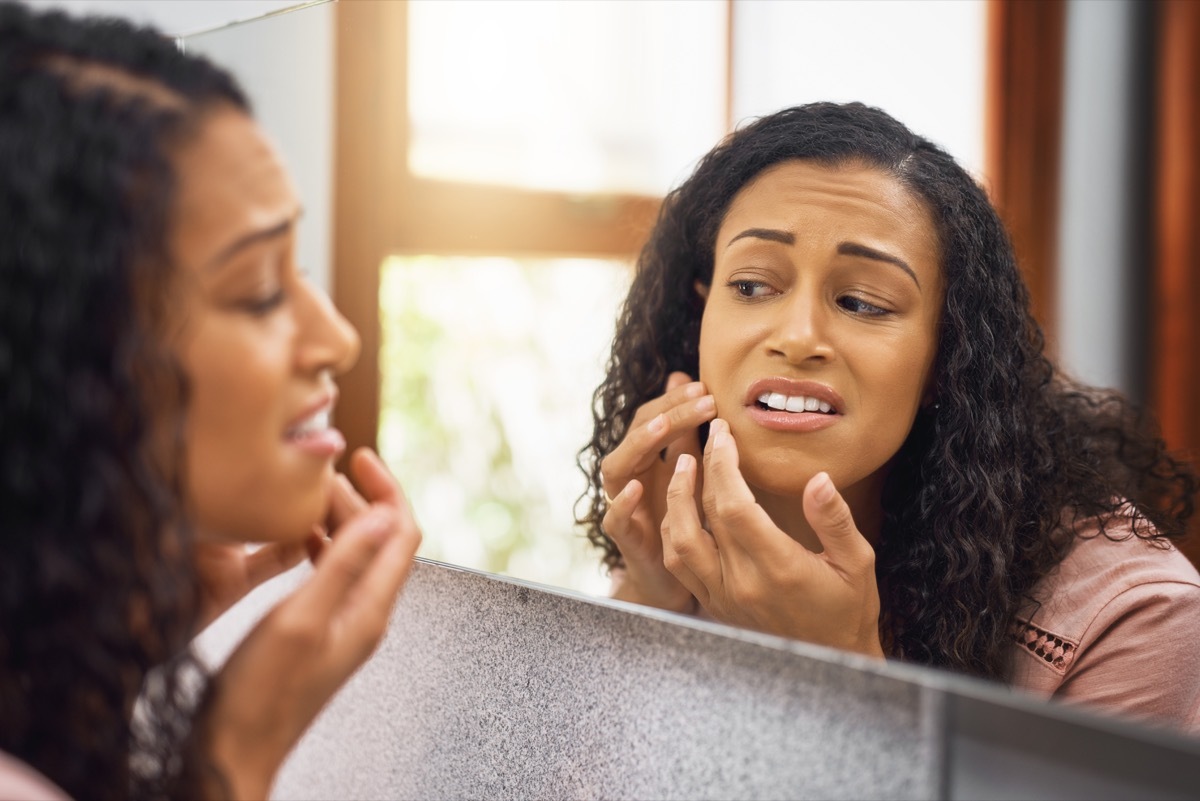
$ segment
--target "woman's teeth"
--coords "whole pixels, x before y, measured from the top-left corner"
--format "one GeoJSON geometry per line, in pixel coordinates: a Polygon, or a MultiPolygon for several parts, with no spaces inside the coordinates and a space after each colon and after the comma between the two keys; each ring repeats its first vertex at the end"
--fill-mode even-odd
{"type": "Polygon", "coordinates": [[[812,397],[802,396],[787,396],[780,393],[764,393],[758,397],[758,402],[773,410],[784,411],[796,413],[803,412],[810,412],[831,413],[833,408],[830,404],[812,397]]]}
{"type": "Polygon", "coordinates": [[[290,430],[287,435],[291,438],[300,438],[304,436],[326,430],[329,428],[331,416],[330,410],[327,409],[315,414],[290,430]]]}

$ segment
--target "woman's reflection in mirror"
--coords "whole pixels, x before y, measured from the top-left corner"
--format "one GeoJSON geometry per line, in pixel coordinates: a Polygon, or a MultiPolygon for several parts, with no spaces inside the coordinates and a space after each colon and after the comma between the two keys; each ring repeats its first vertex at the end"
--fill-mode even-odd
{"type": "Polygon", "coordinates": [[[1073,381],[1047,358],[1008,235],[983,190],[951,157],[880,110],[857,104],[820,103],[788,109],[760,119],[725,138],[665,200],[620,317],[605,380],[595,393],[593,437],[580,460],[591,481],[581,522],[612,572],[614,597],[879,657],[890,657],[1003,681],[1046,697],[1079,701],[1196,731],[1200,720],[1200,575],[1172,543],[1184,535],[1198,484],[1191,465],[1169,453],[1148,419],[1118,393],[1073,381]]]}

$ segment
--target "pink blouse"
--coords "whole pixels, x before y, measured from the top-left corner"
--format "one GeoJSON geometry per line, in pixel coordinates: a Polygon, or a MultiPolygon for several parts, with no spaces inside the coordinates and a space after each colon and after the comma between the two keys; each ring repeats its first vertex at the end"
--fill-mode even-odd
{"type": "Polygon", "coordinates": [[[1024,609],[1012,628],[1014,642],[1010,678],[1013,686],[1041,697],[1094,706],[1200,736],[1200,573],[1176,547],[1159,545],[1134,537],[1127,518],[1110,523],[1108,535],[1125,538],[1116,542],[1105,535],[1094,536],[1095,528],[1083,531],[1062,563],[1039,583],[1034,593],[1041,606],[1024,609]]]}

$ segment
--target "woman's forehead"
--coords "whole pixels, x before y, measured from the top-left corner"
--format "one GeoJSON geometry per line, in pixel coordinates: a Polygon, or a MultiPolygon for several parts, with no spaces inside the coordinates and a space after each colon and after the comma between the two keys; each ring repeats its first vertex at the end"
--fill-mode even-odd
{"type": "Polygon", "coordinates": [[[910,246],[933,250],[940,255],[939,240],[933,218],[924,200],[896,177],[883,170],[857,162],[833,166],[810,160],[795,159],[777,163],[757,174],[735,194],[719,225],[715,244],[718,251],[745,226],[776,228],[797,235],[804,233],[800,228],[807,224],[836,225],[848,230],[866,230],[908,242],[910,246]]]}
{"type": "Polygon", "coordinates": [[[180,265],[198,267],[209,263],[236,241],[255,231],[269,229],[297,216],[299,203],[293,183],[275,147],[248,115],[231,108],[213,113],[202,123],[198,135],[180,150],[176,156],[177,190],[171,235],[172,252],[180,265]]]}

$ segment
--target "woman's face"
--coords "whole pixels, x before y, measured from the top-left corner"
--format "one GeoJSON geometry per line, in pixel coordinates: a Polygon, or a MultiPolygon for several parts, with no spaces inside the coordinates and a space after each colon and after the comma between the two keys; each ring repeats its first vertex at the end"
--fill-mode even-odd
{"type": "Polygon", "coordinates": [[[296,223],[301,211],[296,193],[275,149],[248,115],[232,110],[219,110],[206,119],[198,136],[177,155],[177,202],[168,241],[179,274],[177,354],[190,383],[185,432],[187,501],[192,518],[203,536],[244,541],[301,540],[326,514],[334,460],[346,446],[342,436],[328,424],[337,396],[332,376],[353,364],[361,345],[354,329],[333,307],[326,295],[300,272],[295,260],[296,223]]]}
{"type": "Polygon", "coordinates": [[[853,166],[833,168],[794,159],[766,170],[737,193],[720,227],[715,244],[713,283],[708,291],[700,332],[700,377],[715,397],[719,416],[727,420],[739,448],[743,475],[757,494],[797,497],[812,476],[824,469],[847,497],[878,497],[885,466],[902,445],[922,404],[929,399],[943,289],[936,230],[924,205],[894,179],[872,168],[853,166]]]}

